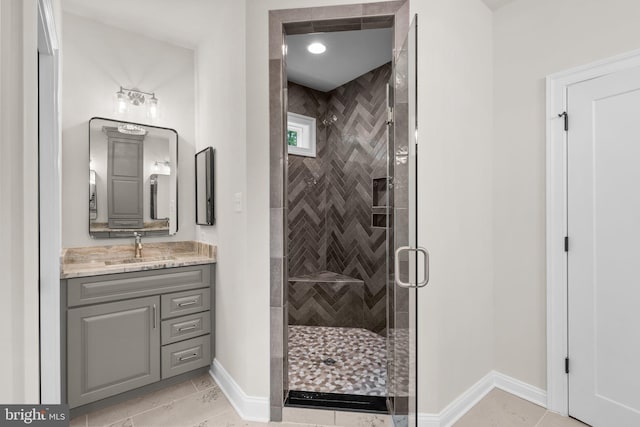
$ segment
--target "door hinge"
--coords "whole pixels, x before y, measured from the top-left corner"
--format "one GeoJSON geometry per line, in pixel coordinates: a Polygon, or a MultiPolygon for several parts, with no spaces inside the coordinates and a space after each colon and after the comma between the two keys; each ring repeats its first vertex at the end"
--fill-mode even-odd
{"type": "Polygon", "coordinates": [[[565,358],[565,373],[568,374],[569,372],[569,358],[567,358],[569,357],[565,358]]]}
{"type": "Polygon", "coordinates": [[[564,251],[567,252],[568,252],[569,248],[569,240],[568,236],[565,236],[564,239],[564,251]]]}
{"type": "Polygon", "coordinates": [[[386,124],[388,125],[392,125],[394,122],[394,117],[393,108],[388,108],[387,113],[387,119],[386,124]]]}
{"type": "Polygon", "coordinates": [[[565,110],[565,112],[558,114],[558,117],[560,117],[564,118],[564,131],[568,131],[568,114],[565,110]]]}

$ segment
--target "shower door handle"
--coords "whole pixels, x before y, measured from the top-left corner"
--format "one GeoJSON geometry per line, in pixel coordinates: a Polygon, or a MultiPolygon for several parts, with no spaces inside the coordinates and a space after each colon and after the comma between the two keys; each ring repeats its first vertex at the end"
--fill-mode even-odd
{"type": "Polygon", "coordinates": [[[419,247],[416,248],[407,246],[403,246],[398,248],[395,252],[394,267],[394,275],[395,281],[398,286],[405,288],[420,288],[424,287],[428,284],[429,280],[429,252],[425,248],[419,247]],[[424,261],[423,268],[424,276],[423,280],[415,284],[403,282],[400,278],[400,253],[405,252],[416,252],[424,254],[424,261]]]}

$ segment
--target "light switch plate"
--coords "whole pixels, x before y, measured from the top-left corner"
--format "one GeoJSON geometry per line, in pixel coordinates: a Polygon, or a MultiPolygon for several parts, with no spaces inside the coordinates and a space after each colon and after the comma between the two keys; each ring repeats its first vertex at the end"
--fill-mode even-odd
{"type": "Polygon", "coordinates": [[[234,211],[237,212],[242,212],[242,193],[235,193],[234,196],[234,211]]]}

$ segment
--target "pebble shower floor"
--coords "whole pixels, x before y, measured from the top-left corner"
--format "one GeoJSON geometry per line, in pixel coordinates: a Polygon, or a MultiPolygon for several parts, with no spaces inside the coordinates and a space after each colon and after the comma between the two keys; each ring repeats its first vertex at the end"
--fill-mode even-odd
{"type": "Polygon", "coordinates": [[[289,326],[288,375],[290,390],[314,392],[377,396],[387,396],[386,373],[386,338],[368,330],[359,328],[301,326],[289,326]]]}

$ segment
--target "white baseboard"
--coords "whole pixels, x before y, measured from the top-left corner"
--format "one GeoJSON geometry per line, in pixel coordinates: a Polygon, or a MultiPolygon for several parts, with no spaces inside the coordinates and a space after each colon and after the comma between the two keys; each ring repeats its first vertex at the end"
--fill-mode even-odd
{"type": "MultiPolygon", "coordinates": [[[[535,404],[546,408],[547,396],[546,391],[496,371],[491,371],[445,407],[442,411],[436,414],[422,413],[418,414],[418,427],[450,427],[464,415],[493,389],[498,388],[535,404]]],[[[214,360],[210,373],[241,418],[248,421],[269,422],[269,398],[248,396],[223,367],[218,360],[214,360]]]]}
{"type": "Polygon", "coordinates": [[[209,373],[219,386],[238,414],[242,419],[247,421],[268,422],[270,417],[269,398],[248,396],[224,368],[216,358],[209,373]]]}
{"type": "Polygon", "coordinates": [[[438,414],[430,414],[422,413],[418,415],[418,426],[421,427],[439,427],[441,426],[440,422],[440,418],[438,414]]]}
{"type": "Polygon", "coordinates": [[[544,390],[501,373],[494,371],[494,383],[495,387],[500,389],[540,406],[547,408],[547,392],[544,390]]]}
{"type": "Polygon", "coordinates": [[[418,423],[419,427],[450,427],[464,415],[485,396],[494,388],[498,388],[535,404],[546,408],[546,391],[533,386],[516,379],[495,371],[491,371],[443,409],[440,413],[434,414],[422,413],[418,415],[418,423]]]}
{"type": "Polygon", "coordinates": [[[444,408],[439,414],[428,421],[430,423],[424,425],[420,422],[423,419],[422,414],[419,418],[419,423],[420,427],[448,427],[452,425],[484,397],[494,388],[494,372],[492,371],[486,375],[444,408]]]}

